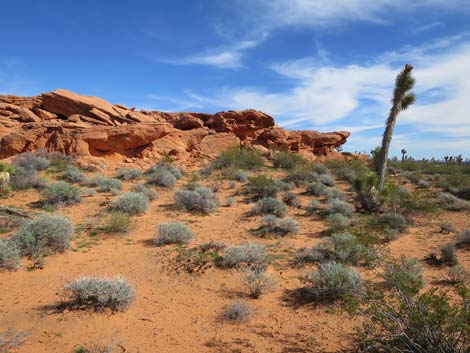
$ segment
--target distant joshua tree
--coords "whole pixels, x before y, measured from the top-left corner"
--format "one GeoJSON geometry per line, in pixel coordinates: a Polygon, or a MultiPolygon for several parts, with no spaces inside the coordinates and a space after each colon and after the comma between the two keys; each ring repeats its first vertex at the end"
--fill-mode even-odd
{"type": "Polygon", "coordinates": [[[395,87],[392,100],[392,106],[386,123],[386,127],[384,132],[380,154],[378,162],[379,170],[379,181],[378,188],[380,192],[383,188],[390,145],[397,117],[400,112],[405,110],[416,101],[416,97],[414,93],[410,92],[415,84],[415,80],[412,76],[413,65],[406,64],[403,70],[396,76],[395,87]]]}
{"type": "Polygon", "coordinates": [[[402,157],[402,161],[405,161],[406,159],[407,150],[406,149],[402,149],[401,151],[402,157]]]}

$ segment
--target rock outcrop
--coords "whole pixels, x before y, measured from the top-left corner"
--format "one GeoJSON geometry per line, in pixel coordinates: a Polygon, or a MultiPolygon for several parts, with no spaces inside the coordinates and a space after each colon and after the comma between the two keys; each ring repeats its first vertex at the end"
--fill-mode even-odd
{"type": "Polygon", "coordinates": [[[345,131],[326,133],[311,131],[288,131],[277,126],[271,116],[255,110],[229,111],[214,114],[196,113],[169,113],[139,110],[111,103],[97,97],[84,96],[62,89],[32,97],[0,96],[0,160],[23,152],[41,149],[83,156],[103,156],[114,154],[138,158],[142,157],[170,155],[182,159],[206,157],[212,158],[231,146],[252,145],[258,148],[270,149],[274,148],[298,152],[308,157],[323,156],[333,153],[335,149],[345,143],[350,134],[345,131]]]}

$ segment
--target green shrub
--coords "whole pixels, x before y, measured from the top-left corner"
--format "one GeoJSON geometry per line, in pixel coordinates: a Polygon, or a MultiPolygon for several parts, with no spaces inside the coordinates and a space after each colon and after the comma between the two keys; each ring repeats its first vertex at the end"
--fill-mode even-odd
{"type": "Polygon", "coordinates": [[[248,184],[245,185],[245,193],[252,195],[256,199],[260,199],[266,197],[275,197],[280,190],[276,184],[275,180],[265,175],[260,175],[258,176],[250,177],[248,180],[248,184]]]}
{"type": "Polygon", "coordinates": [[[327,174],[331,173],[330,172],[329,168],[324,164],[316,162],[311,165],[311,170],[316,173],[320,175],[327,174]]]}
{"type": "Polygon", "coordinates": [[[247,288],[250,296],[255,299],[259,298],[261,295],[273,289],[274,287],[274,279],[263,271],[259,271],[251,269],[247,269],[243,271],[242,277],[242,281],[243,285],[247,288]]]}
{"type": "Polygon", "coordinates": [[[20,266],[21,261],[20,252],[15,242],[5,239],[0,239],[0,269],[4,268],[5,269],[10,271],[18,269],[20,266]]]}
{"type": "Polygon", "coordinates": [[[110,192],[114,190],[121,190],[122,186],[122,184],[120,180],[113,178],[108,178],[101,174],[97,174],[87,183],[91,186],[96,187],[99,192],[110,192]]]}
{"type": "Polygon", "coordinates": [[[467,229],[460,233],[457,237],[457,243],[459,246],[463,246],[465,247],[470,246],[470,229],[467,229]]]}
{"type": "Polygon", "coordinates": [[[369,264],[376,259],[376,254],[373,248],[361,244],[356,236],[348,233],[342,234],[335,234],[330,237],[326,238],[319,244],[311,248],[306,248],[300,249],[296,257],[297,262],[311,262],[315,263],[320,262],[337,262],[345,264],[357,265],[360,263],[369,264]]]}
{"type": "Polygon", "coordinates": [[[131,220],[128,214],[123,212],[115,211],[107,212],[104,217],[100,228],[104,233],[111,234],[121,234],[126,233],[130,230],[131,224],[131,220]]]}
{"type": "Polygon", "coordinates": [[[327,189],[324,196],[329,199],[345,200],[345,194],[340,190],[336,188],[330,187],[332,188],[327,188],[327,189]]]}
{"type": "Polygon", "coordinates": [[[127,181],[132,180],[138,179],[142,177],[142,173],[140,170],[132,168],[121,168],[117,170],[116,178],[127,181]]]}
{"type": "Polygon", "coordinates": [[[60,181],[60,182],[53,184],[48,186],[43,189],[42,194],[43,201],[47,204],[56,206],[61,205],[69,205],[79,203],[81,200],[81,192],[80,188],[67,183],[67,182],[60,181]]]}
{"type": "Polygon", "coordinates": [[[242,170],[236,170],[233,174],[232,178],[237,181],[243,182],[243,183],[248,181],[249,175],[248,173],[242,170]]]}
{"type": "Polygon", "coordinates": [[[341,231],[349,226],[351,222],[347,217],[342,214],[338,213],[334,213],[327,216],[326,221],[330,228],[335,232],[341,231]]]}
{"type": "Polygon", "coordinates": [[[14,171],[14,167],[6,163],[0,161],[0,172],[4,172],[11,173],[14,171]]]}
{"type": "Polygon", "coordinates": [[[308,214],[310,214],[310,215],[318,213],[319,211],[323,210],[322,203],[317,200],[311,200],[306,208],[308,214]]]}
{"type": "Polygon", "coordinates": [[[244,244],[236,245],[225,248],[223,255],[217,260],[221,266],[230,268],[237,267],[244,265],[248,266],[256,270],[262,270],[266,268],[269,262],[265,247],[261,245],[253,243],[242,243],[244,244]]]}
{"type": "Polygon", "coordinates": [[[155,245],[178,244],[185,244],[190,242],[194,237],[194,233],[184,224],[180,222],[176,221],[157,225],[157,230],[158,232],[154,239],[155,245]]]}
{"type": "Polygon", "coordinates": [[[176,207],[180,209],[184,209],[188,211],[194,211],[204,213],[210,213],[214,211],[219,207],[219,203],[216,196],[214,194],[210,189],[203,187],[197,187],[194,191],[186,190],[176,190],[174,197],[176,207]]]}
{"type": "Polygon", "coordinates": [[[230,207],[234,205],[236,201],[233,197],[227,197],[225,203],[226,207],[230,207]]]}
{"type": "Polygon", "coordinates": [[[62,171],[61,178],[64,180],[71,183],[82,183],[85,179],[85,175],[77,168],[73,166],[67,166],[63,172],[62,171]]]}
{"type": "Polygon", "coordinates": [[[289,192],[285,192],[282,196],[282,201],[286,204],[293,207],[298,208],[300,207],[300,202],[296,194],[293,192],[287,191],[289,192]]]}
{"type": "Polygon", "coordinates": [[[330,200],[326,210],[328,213],[338,213],[343,215],[347,217],[351,216],[353,212],[353,210],[352,206],[348,203],[341,200],[335,199],[331,199],[333,200],[330,200]]]}
{"type": "Polygon", "coordinates": [[[268,198],[263,198],[258,201],[254,206],[252,210],[253,214],[260,215],[266,215],[271,214],[281,218],[287,215],[287,206],[281,201],[277,199],[270,197],[266,197],[268,198]]]}
{"type": "Polygon", "coordinates": [[[443,208],[447,210],[455,211],[468,210],[470,209],[470,202],[461,199],[449,193],[444,192],[440,192],[439,194],[438,192],[437,198],[439,205],[443,208]]]}
{"type": "Polygon", "coordinates": [[[181,170],[176,166],[170,163],[162,161],[148,169],[144,172],[145,175],[150,176],[153,174],[161,172],[167,172],[173,175],[176,180],[182,179],[183,175],[183,174],[181,170]]]}
{"type": "Polygon", "coordinates": [[[237,302],[227,306],[222,314],[222,319],[224,320],[238,322],[245,322],[249,320],[251,316],[251,310],[248,304],[241,302],[237,302]]]}
{"type": "Polygon", "coordinates": [[[408,224],[406,218],[402,215],[398,213],[387,213],[382,216],[380,222],[385,225],[392,229],[396,229],[398,232],[402,233],[407,230],[408,224]]]}
{"type": "Polygon", "coordinates": [[[282,219],[280,219],[273,215],[268,215],[263,218],[262,224],[258,230],[258,234],[259,233],[263,235],[271,233],[276,234],[282,235],[286,235],[290,233],[298,233],[299,229],[299,225],[296,221],[291,218],[287,217],[282,219]]]}
{"type": "Polygon", "coordinates": [[[317,270],[313,271],[303,278],[303,279],[307,286],[304,288],[306,295],[316,301],[325,301],[332,302],[338,300],[350,300],[361,295],[363,292],[363,283],[360,274],[356,271],[348,267],[338,263],[332,262],[327,262],[319,265],[317,270]]]}
{"type": "Polygon", "coordinates": [[[288,182],[293,183],[297,186],[304,186],[310,183],[315,182],[319,179],[320,175],[307,166],[299,166],[287,172],[288,174],[285,179],[288,182]]]}
{"type": "Polygon", "coordinates": [[[42,178],[40,178],[36,170],[32,169],[26,169],[22,167],[18,166],[12,173],[10,179],[10,184],[13,188],[22,190],[23,189],[27,189],[32,188],[41,189],[46,185],[46,181],[42,178]]]}
{"type": "Polygon", "coordinates": [[[56,215],[44,215],[32,220],[24,222],[21,226],[18,231],[13,234],[12,239],[16,244],[23,255],[32,256],[35,252],[39,251],[46,254],[48,253],[63,252],[68,249],[74,230],[72,224],[67,217],[56,215]]]}
{"type": "Polygon", "coordinates": [[[154,190],[150,188],[143,184],[136,184],[131,186],[131,191],[136,193],[140,193],[146,196],[150,201],[155,200],[159,198],[159,193],[154,190]]]}
{"type": "Polygon", "coordinates": [[[422,268],[418,262],[414,259],[403,257],[398,261],[391,261],[386,263],[384,269],[382,276],[389,287],[409,295],[416,294],[424,287],[424,281],[422,275],[422,268]]]}
{"type": "Polygon", "coordinates": [[[453,285],[467,283],[470,281],[470,274],[462,265],[458,264],[456,264],[447,271],[447,274],[448,282],[453,285]]]}
{"type": "Polygon", "coordinates": [[[121,277],[110,278],[88,277],[83,277],[66,284],[63,290],[63,294],[67,301],[65,304],[68,306],[73,307],[98,310],[102,310],[108,308],[114,311],[124,311],[135,299],[136,294],[134,287],[121,277]]]}
{"type": "Polygon", "coordinates": [[[324,174],[319,176],[318,181],[324,185],[327,186],[331,187],[335,185],[336,183],[332,176],[327,174],[324,174]]]}
{"type": "Polygon", "coordinates": [[[313,182],[309,184],[308,183],[306,190],[307,194],[315,196],[326,196],[328,191],[328,187],[323,184],[319,182],[313,182]]]}
{"type": "Polygon", "coordinates": [[[281,168],[290,170],[301,165],[305,165],[305,161],[300,155],[285,151],[278,151],[280,152],[275,152],[272,157],[272,161],[275,168],[281,168]]]}
{"type": "Polygon", "coordinates": [[[167,170],[158,170],[156,171],[146,175],[147,183],[147,184],[162,187],[168,188],[172,188],[175,186],[177,178],[169,171],[167,170]]]}
{"type": "Polygon", "coordinates": [[[222,169],[232,167],[237,169],[250,170],[255,170],[259,169],[264,166],[264,160],[260,153],[253,149],[246,147],[242,147],[240,148],[233,148],[229,149],[224,152],[215,160],[213,164],[214,168],[218,169],[222,169]]]}
{"type": "Polygon", "coordinates": [[[129,215],[140,215],[146,212],[149,207],[149,199],[144,194],[140,193],[131,192],[127,192],[114,199],[109,205],[109,209],[111,210],[123,212],[129,215]]]}
{"type": "Polygon", "coordinates": [[[410,353],[414,352],[439,353],[444,352],[465,353],[470,350],[469,310],[470,292],[467,288],[462,287],[457,290],[457,297],[442,292],[438,292],[435,288],[418,295],[411,295],[400,292],[392,292],[391,296],[373,301],[365,312],[366,320],[358,336],[358,349],[362,352],[380,353],[385,352],[410,353]]]}
{"type": "Polygon", "coordinates": [[[28,152],[17,155],[13,161],[13,165],[17,167],[21,167],[30,170],[44,170],[49,168],[50,164],[49,160],[43,157],[39,156],[34,153],[28,152]]]}

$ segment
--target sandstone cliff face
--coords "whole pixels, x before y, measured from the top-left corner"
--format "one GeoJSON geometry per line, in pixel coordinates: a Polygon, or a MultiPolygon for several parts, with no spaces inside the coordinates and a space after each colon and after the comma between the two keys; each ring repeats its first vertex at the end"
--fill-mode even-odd
{"type": "Polygon", "coordinates": [[[288,131],[276,126],[273,118],[265,113],[253,110],[219,112],[215,114],[195,113],[173,113],[138,111],[119,105],[114,105],[100,98],[84,96],[65,90],[56,90],[39,96],[31,97],[0,96],[0,159],[28,151],[43,149],[82,156],[103,156],[114,154],[137,158],[170,155],[180,159],[197,158],[213,158],[229,147],[241,145],[252,145],[260,149],[280,149],[298,152],[307,157],[324,156],[333,153],[335,148],[345,143],[350,134],[345,131],[326,133],[311,131],[288,131]]]}

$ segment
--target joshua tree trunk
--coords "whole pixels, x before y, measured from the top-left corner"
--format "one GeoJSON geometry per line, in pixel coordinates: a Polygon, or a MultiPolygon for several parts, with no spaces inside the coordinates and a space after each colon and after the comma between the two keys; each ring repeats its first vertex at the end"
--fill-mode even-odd
{"type": "Polygon", "coordinates": [[[415,95],[409,92],[413,87],[415,82],[411,74],[413,68],[411,65],[407,64],[403,70],[397,75],[391,109],[387,120],[382,142],[378,167],[379,165],[379,177],[378,190],[381,191],[384,185],[389,151],[392,138],[393,132],[398,114],[409,107],[415,100],[415,95]]]}

